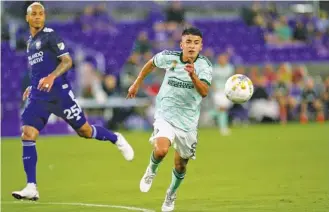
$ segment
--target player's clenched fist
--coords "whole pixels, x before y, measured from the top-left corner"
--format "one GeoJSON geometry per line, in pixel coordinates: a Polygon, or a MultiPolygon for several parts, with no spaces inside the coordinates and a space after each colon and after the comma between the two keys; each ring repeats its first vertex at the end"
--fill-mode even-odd
{"type": "Polygon", "coordinates": [[[195,72],[194,66],[193,63],[191,64],[187,64],[184,69],[188,72],[188,73],[191,78],[195,72]]]}
{"type": "Polygon", "coordinates": [[[133,85],[132,84],[128,90],[128,93],[126,98],[135,98],[139,88],[139,85],[135,83],[133,85]]]}
{"type": "Polygon", "coordinates": [[[38,88],[39,90],[49,92],[51,89],[53,85],[54,81],[56,77],[50,74],[49,76],[48,74],[48,76],[41,79],[40,80],[38,86],[38,88]]]}

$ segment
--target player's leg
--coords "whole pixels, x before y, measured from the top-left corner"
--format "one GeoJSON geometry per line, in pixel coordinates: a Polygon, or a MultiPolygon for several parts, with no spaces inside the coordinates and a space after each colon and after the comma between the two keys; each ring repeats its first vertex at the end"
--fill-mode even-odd
{"type": "Polygon", "coordinates": [[[172,144],[175,149],[174,166],[172,173],[172,180],[170,185],[167,190],[165,198],[162,207],[162,211],[172,211],[174,210],[177,191],[182,182],[185,177],[187,164],[190,158],[195,160],[196,156],[197,136],[197,131],[186,132],[179,129],[175,128],[175,142],[172,144]]]}
{"type": "Polygon", "coordinates": [[[157,173],[158,169],[159,166],[163,159],[167,154],[171,143],[169,139],[165,137],[160,137],[155,139],[154,144],[154,148],[151,154],[149,164],[140,182],[140,188],[141,192],[147,192],[150,190],[153,180],[157,173]]]}
{"type": "Polygon", "coordinates": [[[93,125],[89,124],[86,119],[83,111],[78,104],[75,99],[73,92],[69,89],[67,94],[63,95],[61,101],[52,110],[53,113],[62,118],[76,131],[79,136],[85,138],[89,139],[93,138],[97,140],[104,141],[108,141],[117,146],[122,153],[126,160],[132,160],[134,156],[134,152],[132,148],[123,136],[119,133],[115,133],[101,126],[93,125]]]}
{"type": "Polygon", "coordinates": [[[37,159],[36,140],[40,132],[46,124],[49,117],[50,113],[47,109],[47,103],[40,101],[34,100],[30,100],[22,115],[22,120],[23,124],[21,137],[23,149],[23,154],[22,156],[25,173],[26,173],[27,185],[24,189],[20,191],[16,191],[12,192],[13,197],[17,199],[24,199],[35,200],[39,199],[39,194],[37,190],[36,171],[37,159]]]}
{"type": "Polygon", "coordinates": [[[300,123],[304,124],[308,122],[308,118],[307,111],[308,104],[304,102],[301,103],[300,112],[300,123]]]}
{"type": "Polygon", "coordinates": [[[173,211],[175,206],[176,194],[177,190],[181,184],[184,179],[186,173],[186,169],[188,162],[189,159],[185,159],[181,157],[179,153],[176,150],[174,160],[175,167],[172,171],[172,180],[170,185],[167,191],[166,196],[164,202],[162,206],[162,211],[173,211]]]}
{"type": "Polygon", "coordinates": [[[230,108],[231,104],[230,100],[228,100],[223,91],[217,91],[214,95],[214,101],[217,112],[216,118],[218,126],[219,126],[220,133],[223,135],[229,135],[230,133],[230,131],[228,125],[228,109],[230,108]]]}
{"type": "Polygon", "coordinates": [[[325,117],[323,108],[323,104],[322,104],[321,100],[318,99],[314,101],[313,104],[314,108],[316,112],[316,121],[321,123],[325,121],[325,117]]]}
{"type": "Polygon", "coordinates": [[[89,138],[93,138],[102,141],[109,141],[117,146],[117,147],[121,152],[126,160],[131,161],[134,157],[134,153],[133,149],[121,133],[115,133],[101,126],[93,125],[91,125],[87,122],[80,127],[76,131],[80,137],[83,137],[89,139],[89,138]]]}
{"type": "Polygon", "coordinates": [[[151,154],[149,164],[140,182],[140,190],[143,192],[147,192],[150,190],[153,180],[156,175],[158,168],[160,164],[163,159],[167,154],[172,141],[174,140],[175,136],[173,129],[173,127],[167,122],[163,120],[156,120],[154,124],[154,131],[150,139],[154,146],[154,148],[151,154]]]}

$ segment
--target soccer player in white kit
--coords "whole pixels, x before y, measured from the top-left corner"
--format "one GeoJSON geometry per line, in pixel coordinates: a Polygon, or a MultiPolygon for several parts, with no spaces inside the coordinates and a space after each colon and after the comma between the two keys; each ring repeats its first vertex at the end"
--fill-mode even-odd
{"type": "Polygon", "coordinates": [[[156,67],[167,70],[159,92],[156,99],[156,107],[154,127],[154,131],[149,141],[154,145],[154,149],[151,155],[150,162],[143,177],[140,182],[140,190],[143,192],[148,192],[157,173],[158,167],[162,160],[166,155],[170,146],[175,148],[174,167],[172,173],[172,181],[166,193],[166,197],[162,206],[162,211],[173,211],[176,197],[176,191],[183,180],[185,176],[187,163],[190,158],[195,159],[197,140],[197,130],[201,104],[202,99],[208,95],[209,88],[212,78],[212,65],[206,57],[199,55],[199,53],[202,49],[202,32],[198,29],[193,27],[183,30],[180,46],[182,51],[163,51],[157,54],[149,61],[144,66],[132,86],[129,88],[127,98],[134,98],[145,77],[156,67]]]}
{"type": "Polygon", "coordinates": [[[216,111],[216,118],[218,126],[219,126],[220,132],[223,135],[229,135],[230,131],[228,127],[228,111],[233,104],[232,103],[226,96],[225,91],[225,84],[228,79],[234,74],[234,67],[229,63],[229,59],[227,54],[224,53],[218,56],[218,64],[214,65],[213,70],[213,89],[214,91],[213,96],[213,100],[216,111]]]}

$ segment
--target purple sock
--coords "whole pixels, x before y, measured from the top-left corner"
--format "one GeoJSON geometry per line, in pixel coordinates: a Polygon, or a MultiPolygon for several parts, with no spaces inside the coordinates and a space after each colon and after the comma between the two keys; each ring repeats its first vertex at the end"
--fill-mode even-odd
{"type": "Polygon", "coordinates": [[[113,132],[109,130],[104,128],[105,127],[91,125],[92,129],[92,138],[94,138],[101,141],[109,141],[115,144],[117,140],[117,135],[113,133],[113,132]]]}
{"type": "Polygon", "coordinates": [[[23,160],[24,168],[27,178],[27,183],[35,183],[36,185],[36,173],[37,155],[36,146],[35,141],[27,140],[22,140],[23,150],[23,154],[22,158],[23,160]]]}

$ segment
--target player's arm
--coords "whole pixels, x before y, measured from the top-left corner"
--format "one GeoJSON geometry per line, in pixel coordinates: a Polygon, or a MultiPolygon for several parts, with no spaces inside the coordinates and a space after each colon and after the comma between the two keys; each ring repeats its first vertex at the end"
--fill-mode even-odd
{"type": "Polygon", "coordinates": [[[153,60],[153,58],[152,58],[144,65],[138,76],[131,87],[130,85],[130,89],[129,87],[127,98],[134,98],[136,95],[140,86],[145,78],[155,67],[153,60]]]}
{"type": "Polygon", "coordinates": [[[55,70],[46,77],[42,78],[39,82],[38,89],[44,91],[49,92],[51,89],[54,83],[54,80],[69,70],[72,66],[72,60],[69,54],[66,54],[59,57],[60,62],[61,61],[59,65],[57,66],[55,70]]]}
{"type": "Polygon", "coordinates": [[[57,67],[50,75],[54,77],[54,79],[68,71],[72,66],[72,59],[69,54],[65,54],[67,55],[64,55],[60,57],[59,56],[60,63],[57,67]]]}

